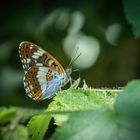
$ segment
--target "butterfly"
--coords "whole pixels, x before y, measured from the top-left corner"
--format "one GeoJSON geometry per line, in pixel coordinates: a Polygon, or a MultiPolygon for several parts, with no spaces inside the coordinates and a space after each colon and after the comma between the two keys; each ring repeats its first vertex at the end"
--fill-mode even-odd
{"type": "Polygon", "coordinates": [[[41,48],[39,46],[27,41],[24,41],[20,43],[19,48],[19,55],[24,71],[24,87],[28,96],[37,101],[48,99],[52,98],[58,90],[60,90],[63,86],[69,82],[71,78],[70,76],[72,72],[72,64],[80,55],[80,54],[76,57],[72,59],[65,71],[64,69],[61,65],[52,55],[45,51],[41,48]]]}

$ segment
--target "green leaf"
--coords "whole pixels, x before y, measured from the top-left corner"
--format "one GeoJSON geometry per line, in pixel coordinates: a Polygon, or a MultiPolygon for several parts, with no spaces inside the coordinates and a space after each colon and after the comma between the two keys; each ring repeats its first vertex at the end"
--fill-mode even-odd
{"type": "MultiPolygon", "coordinates": [[[[51,103],[46,111],[51,111],[66,112],[64,111],[69,112],[79,110],[92,110],[103,107],[103,106],[107,106],[110,105],[111,107],[114,101],[115,94],[114,94],[113,90],[111,91],[96,89],[97,90],[93,89],[84,90],[80,89],[76,90],[72,89],[74,90],[68,90],[59,92],[56,97],[55,97],[53,102],[51,103]]],[[[53,114],[53,116],[57,125],[61,125],[62,123],[68,119],[68,113],[63,113],[59,114],[53,114]]],[[[117,91],[114,92],[117,93],[117,91]]]]}
{"type": "Polygon", "coordinates": [[[21,125],[19,125],[18,128],[18,133],[20,138],[18,139],[23,140],[28,140],[28,133],[27,128],[21,125]]]}
{"type": "MultiPolygon", "coordinates": [[[[114,100],[115,94],[106,90],[97,90],[91,89],[84,91],[86,90],[78,89],[73,89],[71,90],[67,90],[59,92],[56,97],[55,97],[53,102],[49,105],[48,110],[61,111],[66,111],[83,110],[94,109],[99,108],[103,106],[112,105],[114,100]]],[[[119,91],[115,91],[116,94],[119,91]]]]}
{"type": "Polygon", "coordinates": [[[40,112],[41,112],[41,110],[31,109],[22,108],[18,107],[12,107],[8,108],[4,107],[0,107],[0,124],[2,124],[0,128],[0,139],[5,140],[28,140],[28,133],[27,128],[20,124],[25,124],[29,118],[34,115],[40,112]]]}
{"type": "Polygon", "coordinates": [[[121,93],[120,92],[116,98],[116,101],[113,109],[101,109],[101,108],[95,111],[91,110],[92,111],[80,111],[71,113],[71,114],[68,120],[63,123],[62,126],[58,127],[51,140],[66,140],[64,139],[71,140],[86,140],[84,139],[93,140],[139,140],[140,138],[140,81],[136,80],[138,81],[133,81],[129,83],[128,84],[121,93]]]}
{"type": "Polygon", "coordinates": [[[96,111],[83,111],[72,113],[68,121],[64,122],[62,126],[63,127],[58,127],[56,130],[56,132],[51,139],[52,140],[116,140],[116,136],[118,127],[117,127],[114,113],[111,111],[107,109],[102,109],[104,110],[96,111]]]}
{"type": "Polygon", "coordinates": [[[140,0],[123,0],[124,9],[126,17],[128,21],[128,23],[132,24],[133,30],[133,32],[136,37],[140,37],[140,0]]]}
{"type": "Polygon", "coordinates": [[[42,140],[44,136],[46,131],[47,131],[49,123],[50,123],[51,117],[49,114],[42,114],[34,116],[33,116],[29,122],[28,125],[29,134],[30,140],[42,140]]]}
{"type": "Polygon", "coordinates": [[[27,128],[22,125],[18,125],[15,129],[11,130],[13,129],[8,130],[8,132],[7,133],[3,135],[3,140],[28,140],[28,133],[27,128]]]}
{"type": "Polygon", "coordinates": [[[5,124],[3,123],[7,122],[13,118],[16,114],[16,109],[13,107],[10,108],[2,107],[0,109],[0,124],[5,124]]]}
{"type": "Polygon", "coordinates": [[[115,109],[118,119],[118,121],[121,127],[120,134],[120,138],[125,139],[123,138],[127,138],[127,140],[139,140],[140,138],[140,81],[136,80],[138,81],[133,81],[129,83],[128,84],[125,88],[118,96],[115,103],[115,109]]]}

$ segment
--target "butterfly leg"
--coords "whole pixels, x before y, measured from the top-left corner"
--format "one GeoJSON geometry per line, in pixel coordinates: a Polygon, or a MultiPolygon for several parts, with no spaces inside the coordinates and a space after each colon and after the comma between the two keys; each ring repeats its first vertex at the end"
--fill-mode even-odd
{"type": "Polygon", "coordinates": [[[70,76],[69,83],[70,81],[70,86],[72,86],[72,80],[73,80],[70,76]]]}
{"type": "Polygon", "coordinates": [[[79,78],[73,82],[70,87],[70,89],[75,89],[79,86],[80,82],[80,78],[79,78]]]}

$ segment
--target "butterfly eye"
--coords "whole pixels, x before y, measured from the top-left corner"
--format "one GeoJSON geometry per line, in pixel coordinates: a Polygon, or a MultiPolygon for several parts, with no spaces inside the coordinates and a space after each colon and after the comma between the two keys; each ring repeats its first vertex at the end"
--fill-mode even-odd
{"type": "MultiPolygon", "coordinates": [[[[30,67],[33,65],[29,64],[29,68],[30,67]]],[[[32,75],[32,72],[31,73],[32,75]]]]}
{"type": "Polygon", "coordinates": [[[57,78],[56,74],[55,76],[54,74],[54,78],[57,78]]]}

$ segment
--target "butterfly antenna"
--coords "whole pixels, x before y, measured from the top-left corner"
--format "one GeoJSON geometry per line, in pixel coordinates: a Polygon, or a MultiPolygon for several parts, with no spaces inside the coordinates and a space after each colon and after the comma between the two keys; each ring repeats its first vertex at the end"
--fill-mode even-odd
{"type": "Polygon", "coordinates": [[[76,50],[69,64],[68,67],[71,67],[71,65],[73,64],[74,61],[76,61],[79,56],[82,54],[81,52],[77,55],[79,49],[79,47],[76,48],[76,50]],[[76,56],[77,55],[77,56],[76,56]]]}

